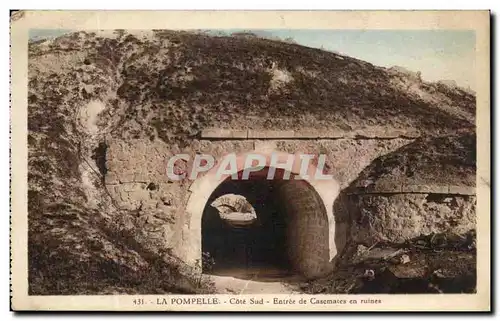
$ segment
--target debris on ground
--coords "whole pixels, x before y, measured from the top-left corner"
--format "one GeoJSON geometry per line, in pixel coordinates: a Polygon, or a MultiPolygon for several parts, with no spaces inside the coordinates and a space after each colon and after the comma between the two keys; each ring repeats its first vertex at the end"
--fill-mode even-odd
{"type": "Polygon", "coordinates": [[[449,233],[434,234],[423,236],[400,245],[377,244],[369,247],[362,244],[351,246],[352,250],[346,250],[338,264],[336,271],[328,277],[301,285],[301,289],[306,293],[450,293],[476,293],[476,272],[475,231],[470,231],[464,235],[449,233]]]}

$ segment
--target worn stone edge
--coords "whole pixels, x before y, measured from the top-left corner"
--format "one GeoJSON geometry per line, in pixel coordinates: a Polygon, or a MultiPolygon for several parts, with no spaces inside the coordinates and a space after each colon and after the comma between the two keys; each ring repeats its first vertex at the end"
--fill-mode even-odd
{"type": "Polygon", "coordinates": [[[420,137],[420,133],[411,131],[393,130],[395,131],[372,131],[368,130],[360,131],[347,132],[332,130],[326,131],[310,129],[297,131],[293,130],[254,130],[250,129],[244,130],[238,130],[215,128],[208,128],[202,130],[200,134],[201,139],[339,139],[343,138],[354,139],[381,139],[404,138],[411,139],[420,137]]]}
{"type": "Polygon", "coordinates": [[[359,188],[351,188],[347,190],[347,195],[358,195],[381,194],[405,194],[409,193],[430,194],[439,194],[462,195],[476,195],[476,188],[469,186],[447,185],[412,185],[394,186],[394,188],[387,188],[387,186],[382,186],[378,187],[376,186],[369,188],[357,187],[359,188]]]}

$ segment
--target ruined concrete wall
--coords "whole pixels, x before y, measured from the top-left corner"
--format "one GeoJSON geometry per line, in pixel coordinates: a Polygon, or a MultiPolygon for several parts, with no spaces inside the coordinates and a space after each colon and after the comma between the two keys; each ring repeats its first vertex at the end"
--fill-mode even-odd
{"type": "Polygon", "coordinates": [[[287,250],[289,258],[293,268],[303,275],[310,278],[318,277],[330,272],[331,266],[329,263],[329,238],[328,219],[322,201],[314,190],[304,181],[287,181],[282,183],[277,192],[282,205],[282,209],[286,216],[287,232],[287,250]]]}
{"type": "Polygon", "coordinates": [[[379,242],[401,243],[420,236],[435,233],[453,232],[459,234],[463,234],[476,227],[476,195],[409,193],[396,193],[388,194],[370,194],[350,195],[346,197],[351,223],[350,235],[353,242],[370,245],[379,242]]]}
{"type": "MultiPolygon", "coordinates": [[[[292,153],[302,152],[312,154],[322,153],[327,155],[327,169],[345,188],[374,159],[411,142],[411,139],[399,138],[379,140],[373,139],[331,139],[309,140],[269,140],[252,139],[230,140],[193,140],[191,144],[182,149],[175,145],[170,145],[158,140],[108,140],[106,144],[105,183],[110,194],[120,208],[135,210],[144,229],[145,237],[160,240],[164,247],[180,257],[184,257],[185,251],[191,251],[184,246],[190,234],[189,218],[184,210],[190,193],[188,188],[193,181],[170,181],[166,174],[166,162],[171,155],[182,153],[189,154],[192,161],[197,153],[211,154],[218,160],[227,153],[242,153],[258,150],[263,145],[274,150],[292,153]]],[[[187,161],[186,168],[192,165],[187,161]]]]}

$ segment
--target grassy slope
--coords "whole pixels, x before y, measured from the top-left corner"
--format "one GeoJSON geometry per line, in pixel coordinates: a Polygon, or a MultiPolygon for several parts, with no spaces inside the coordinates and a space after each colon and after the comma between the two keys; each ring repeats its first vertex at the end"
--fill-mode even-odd
{"type": "Polygon", "coordinates": [[[118,98],[129,103],[127,110],[128,118],[117,127],[116,134],[127,136],[134,131],[132,123],[140,123],[141,132],[148,132],[170,142],[176,139],[188,139],[194,137],[199,130],[205,127],[268,128],[279,129],[302,128],[320,128],[350,131],[375,126],[411,130],[416,129],[425,134],[433,135],[471,129],[474,119],[450,116],[450,112],[440,108],[445,99],[454,109],[475,110],[475,97],[459,89],[449,89],[442,85],[421,83],[399,74],[395,74],[362,61],[320,50],[258,38],[213,37],[169,32],[158,32],[156,40],[142,42],[131,37],[116,44],[116,53],[130,46],[127,42],[137,42],[142,51],[127,59],[119,73],[123,83],[118,90],[118,98]],[[273,66],[288,73],[293,80],[274,90],[270,86],[273,66]],[[411,84],[417,86],[425,93],[442,98],[432,102],[421,98],[405,88],[411,84]]]}
{"type": "MultiPolygon", "coordinates": [[[[219,37],[157,30],[154,37],[141,38],[125,34],[115,38],[105,38],[90,34],[71,35],[58,38],[49,48],[50,52],[77,52],[82,55],[74,68],[75,76],[93,75],[92,66],[105,70],[115,83],[113,90],[117,97],[110,98],[111,114],[105,121],[112,121],[114,135],[121,137],[147,136],[160,138],[168,142],[185,142],[194,137],[205,127],[269,128],[286,129],[307,127],[351,131],[377,126],[407,130],[419,130],[426,136],[474,129],[475,97],[463,90],[435,83],[425,83],[411,75],[375,66],[359,60],[325,51],[266,39],[242,37],[219,37]],[[274,68],[284,72],[292,79],[276,88],[271,85],[274,68]]],[[[87,96],[100,95],[104,88],[95,88],[82,94],[87,96]]],[[[37,50],[43,53],[39,45],[37,50]]]]}
{"type": "MultiPolygon", "coordinates": [[[[29,294],[60,294],[137,293],[193,293],[205,291],[188,267],[167,253],[162,253],[137,240],[141,232],[134,229],[134,213],[115,210],[100,185],[100,177],[95,172],[94,183],[98,192],[97,199],[89,199],[82,181],[82,166],[86,166],[90,159],[88,152],[96,146],[85,146],[91,141],[79,122],[79,109],[93,99],[106,100],[115,86],[112,69],[105,65],[89,66],[86,75],[82,75],[82,60],[89,52],[67,49],[56,41],[54,47],[41,54],[36,44],[30,44],[28,108],[28,133],[29,155],[28,173],[29,267],[29,294]],[[90,206],[90,201],[97,202],[98,206],[90,206]]],[[[99,57],[99,48],[90,50],[99,57]]]]}

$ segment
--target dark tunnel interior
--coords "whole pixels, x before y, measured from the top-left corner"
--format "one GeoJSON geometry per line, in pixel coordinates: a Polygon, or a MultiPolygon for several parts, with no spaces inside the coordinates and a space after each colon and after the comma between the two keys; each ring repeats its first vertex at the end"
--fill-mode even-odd
{"type": "Polygon", "coordinates": [[[212,194],[204,209],[202,224],[202,251],[204,255],[204,272],[210,272],[215,274],[219,271],[230,269],[250,269],[258,267],[271,267],[286,271],[290,265],[287,258],[286,239],[286,218],[280,205],[280,201],[277,197],[277,190],[282,179],[266,180],[264,176],[253,175],[249,180],[238,180],[226,179],[212,194]],[[256,221],[247,226],[236,226],[222,219],[218,210],[211,205],[214,200],[221,196],[228,194],[243,195],[254,209],[257,216],[256,221]]]}

